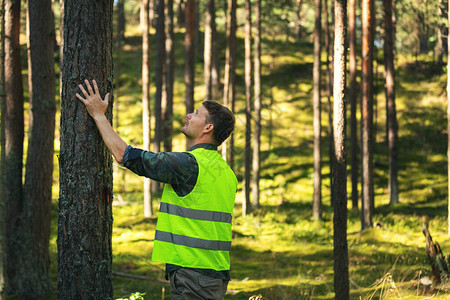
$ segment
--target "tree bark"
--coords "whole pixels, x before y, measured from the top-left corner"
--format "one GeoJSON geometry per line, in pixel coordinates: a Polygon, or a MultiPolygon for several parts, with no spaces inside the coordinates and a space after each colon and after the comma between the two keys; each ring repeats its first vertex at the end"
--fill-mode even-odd
{"type": "Polygon", "coordinates": [[[260,157],[261,139],[261,39],[261,0],[255,0],[255,24],[254,47],[254,125],[255,123],[254,135],[252,167],[252,184],[253,206],[254,210],[260,208],[260,192],[259,188],[260,176],[260,167],[261,161],[260,157]]]}
{"type": "Polygon", "coordinates": [[[185,84],[186,88],[185,92],[185,96],[186,114],[190,113],[194,111],[194,92],[195,76],[194,78],[195,70],[195,12],[196,0],[187,0],[185,10],[186,14],[185,15],[186,30],[185,39],[185,84]]]}
{"type": "MultiPolygon", "coordinates": [[[[144,150],[150,150],[151,138],[151,122],[150,99],[150,29],[149,6],[149,0],[142,0],[141,4],[142,22],[142,62],[142,96],[143,116],[142,114],[143,122],[143,144],[144,150]]],[[[148,178],[144,178],[144,217],[148,218],[153,215],[151,184],[151,180],[148,178]]]]}
{"type": "Polygon", "coordinates": [[[384,45],[385,49],[386,87],[387,106],[389,157],[389,182],[388,189],[389,187],[390,204],[394,204],[399,202],[398,175],[398,154],[397,149],[398,131],[398,127],[396,114],[395,93],[395,80],[394,57],[394,46],[393,33],[394,29],[392,19],[392,0],[384,0],[384,8],[385,14],[384,18],[385,26],[385,41],[384,45]]]}
{"type": "Polygon", "coordinates": [[[164,89],[165,63],[166,52],[165,47],[165,23],[164,0],[157,0],[156,7],[157,22],[156,29],[156,44],[157,52],[155,58],[156,58],[155,69],[155,82],[156,88],[154,109],[155,123],[154,135],[153,144],[153,152],[160,152],[160,147],[162,139],[162,98],[164,89]]]}
{"type": "Polygon", "coordinates": [[[315,0],[315,19],[314,42],[314,54],[313,77],[313,95],[314,125],[314,185],[313,204],[312,215],[314,219],[319,220],[322,218],[322,210],[321,187],[322,178],[321,171],[322,162],[321,147],[321,87],[320,80],[321,58],[321,33],[322,29],[321,22],[321,0],[315,0]]]}
{"type": "Polygon", "coordinates": [[[334,135],[335,167],[333,185],[335,201],[333,222],[334,232],[334,277],[335,299],[349,299],[348,243],[347,242],[347,191],[346,156],[346,105],[345,101],[346,71],[346,64],[347,48],[346,44],[347,26],[347,4],[346,0],[335,0],[335,29],[334,68],[335,72],[334,81],[334,115],[333,119],[334,135]]]}
{"type": "Polygon", "coordinates": [[[24,236],[22,243],[25,248],[22,254],[21,274],[22,289],[19,293],[24,296],[35,299],[48,294],[52,288],[50,280],[50,261],[49,248],[53,171],[53,162],[55,119],[56,105],[55,101],[54,62],[53,56],[55,36],[53,17],[52,4],[50,0],[37,1],[29,0],[27,13],[28,57],[28,70],[30,105],[30,126],[28,140],[28,147],[22,211],[22,228],[19,229],[24,236]]]}
{"type": "Polygon", "coordinates": [[[212,100],[212,75],[213,53],[213,42],[212,29],[214,25],[215,21],[212,17],[215,15],[214,10],[214,0],[206,0],[205,23],[204,46],[204,70],[205,92],[205,100],[212,100]]]}
{"type": "Polygon", "coordinates": [[[175,66],[174,47],[174,24],[173,20],[174,16],[173,9],[173,0],[166,0],[165,10],[166,10],[165,17],[166,15],[166,41],[165,45],[166,55],[166,68],[165,77],[166,97],[165,105],[163,108],[163,119],[164,117],[163,128],[164,151],[168,152],[172,151],[173,120],[173,105],[174,83],[174,70],[175,66]]]}
{"type": "Polygon", "coordinates": [[[5,40],[5,0],[1,0],[0,3],[0,75],[0,300],[6,299],[6,262],[7,251],[6,236],[6,171],[5,164],[6,166],[5,143],[5,121],[6,105],[5,82],[4,64],[5,54],[5,50],[4,46],[5,40]]]}
{"type": "MultiPolygon", "coordinates": [[[[448,234],[450,237],[450,134],[448,134],[448,147],[447,151],[448,165],[448,234]]],[[[448,122],[447,127],[447,132],[450,133],[450,59],[448,59],[447,64],[447,102],[448,100],[447,115],[448,122]]],[[[447,48],[449,54],[450,52],[450,38],[447,38],[447,48]]],[[[450,13],[448,13],[448,19],[449,29],[450,27],[450,13]]],[[[450,12],[450,1],[448,1],[448,12],[450,12]]]]}
{"type": "Polygon", "coordinates": [[[251,105],[252,71],[251,52],[251,41],[252,37],[251,30],[251,5],[250,0],[245,0],[245,11],[246,15],[245,28],[245,69],[246,113],[246,124],[245,141],[244,162],[245,160],[244,181],[245,199],[243,203],[243,216],[248,215],[251,211],[251,202],[250,198],[251,190],[251,142],[251,120],[252,116],[251,105]]]}
{"type": "Polygon", "coordinates": [[[357,118],[356,114],[357,108],[357,75],[356,52],[356,0],[349,0],[349,47],[350,51],[349,64],[349,72],[350,76],[349,85],[349,97],[351,110],[350,114],[351,140],[350,146],[351,158],[351,169],[352,191],[352,208],[358,208],[358,164],[357,153],[358,149],[357,126],[357,118]]]}
{"type": "MultiPolygon", "coordinates": [[[[58,224],[58,299],[113,299],[112,272],[111,268],[112,260],[112,164],[111,156],[107,149],[93,120],[88,114],[83,104],[74,96],[79,90],[78,85],[85,79],[96,79],[102,98],[107,93],[112,94],[113,81],[112,40],[112,20],[113,0],[88,2],[76,0],[65,2],[64,49],[61,104],[61,140],[60,163],[60,186],[58,224]]],[[[112,119],[113,98],[105,114],[108,120],[112,119]]]]}
{"type": "Polygon", "coordinates": [[[23,93],[23,88],[21,70],[20,44],[19,40],[20,30],[20,22],[21,0],[6,0],[5,5],[5,84],[6,101],[5,124],[5,161],[6,173],[8,177],[6,188],[6,222],[8,225],[6,229],[7,251],[7,266],[8,288],[10,294],[19,294],[23,287],[21,282],[20,265],[22,260],[21,255],[23,250],[21,238],[21,232],[17,229],[21,227],[21,214],[23,203],[22,181],[24,128],[23,93]]]}
{"type": "MultiPolygon", "coordinates": [[[[236,20],[237,0],[229,0],[228,3],[227,32],[227,38],[224,79],[224,104],[229,107],[234,114],[235,90],[235,81],[236,47],[236,36],[237,22],[236,20]]],[[[232,134],[229,139],[222,144],[222,155],[229,165],[233,170],[234,164],[234,135],[232,134]]]]}
{"type": "Polygon", "coordinates": [[[374,15],[374,0],[364,0],[362,3],[362,71],[361,78],[362,103],[361,108],[362,128],[361,133],[362,155],[362,167],[361,182],[362,190],[361,229],[372,228],[373,202],[373,37],[374,15]]]}

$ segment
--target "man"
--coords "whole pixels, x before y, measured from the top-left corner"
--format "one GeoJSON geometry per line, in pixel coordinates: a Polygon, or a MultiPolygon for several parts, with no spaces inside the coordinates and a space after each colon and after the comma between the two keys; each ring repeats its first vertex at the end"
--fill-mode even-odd
{"type": "Polygon", "coordinates": [[[85,80],[86,89],[81,85],[79,86],[84,97],[77,93],[77,98],[83,102],[98,128],[106,145],[116,160],[137,174],[165,183],[159,213],[152,256],[153,261],[166,263],[166,277],[170,277],[172,299],[223,299],[230,279],[230,261],[229,252],[231,244],[231,221],[237,187],[237,180],[235,175],[217,151],[217,147],[234,131],[235,119],[229,109],[213,101],[205,101],[201,107],[186,116],[186,122],[181,130],[187,139],[187,152],[169,152],[155,153],[134,148],[126,144],[114,130],[104,115],[108,105],[109,93],[102,100],[95,80],[92,81],[93,88],[88,80],[85,80]]]}

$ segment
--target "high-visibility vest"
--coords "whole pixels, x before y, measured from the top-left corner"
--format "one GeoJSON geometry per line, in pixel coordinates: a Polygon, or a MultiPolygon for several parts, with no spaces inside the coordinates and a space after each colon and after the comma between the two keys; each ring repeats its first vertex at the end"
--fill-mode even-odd
{"type": "Polygon", "coordinates": [[[189,152],[194,155],[199,167],[199,172],[196,184],[192,191],[187,195],[182,197],[178,196],[170,184],[165,184],[163,192],[155,235],[152,257],[152,261],[168,263],[184,267],[212,269],[217,271],[230,270],[230,259],[229,252],[231,245],[232,234],[231,227],[232,215],[237,187],[237,178],[231,169],[216,150],[208,150],[200,147],[189,152]]]}

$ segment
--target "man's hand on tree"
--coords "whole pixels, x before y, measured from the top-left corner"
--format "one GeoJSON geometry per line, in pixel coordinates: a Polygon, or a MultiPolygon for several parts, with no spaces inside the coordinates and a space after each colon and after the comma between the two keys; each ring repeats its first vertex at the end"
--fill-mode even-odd
{"type": "Polygon", "coordinates": [[[86,108],[88,112],[94,120],[100,117],[104,117],[107,108],[110,95],[109,93],[106,94],[104,100],[101,98],[96,81],[94,79],[92,82],[94,90],[92,88],[90,83],[86,78],[85,83],[87,88],[87,92],[81,83],[79,87],[85,98],[84,98],[76,92],[76,97],[85,104],[86,108]]]}

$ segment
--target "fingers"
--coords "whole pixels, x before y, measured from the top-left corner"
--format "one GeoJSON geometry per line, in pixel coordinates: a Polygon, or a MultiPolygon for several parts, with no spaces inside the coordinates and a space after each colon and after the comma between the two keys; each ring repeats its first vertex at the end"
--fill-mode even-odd
{"type": "Polygon", "coordinates": [[[105,99],[104,100],[108,106],[109,101],[110,93],[108,93],[105,95],[105,99]]]}
{"type": "Polygon", "coordinates": [[[91,86],[89,81],[86,79],[85,78],[85,83],[90,95],[91,95],[91,96],[95,94],[91,86]]]}
{"type": "Polygon", "coordinates": [[[93,84],[95,93],[99,95],[100,94],[98,88],[95,78],[92,82],[93,84]]]}
{"type": "Polygon", "coordinates": [[[86,98],[90,96],[89,95],[81,84],[80,83],[79,87],[83,94],[86,98]]]}

